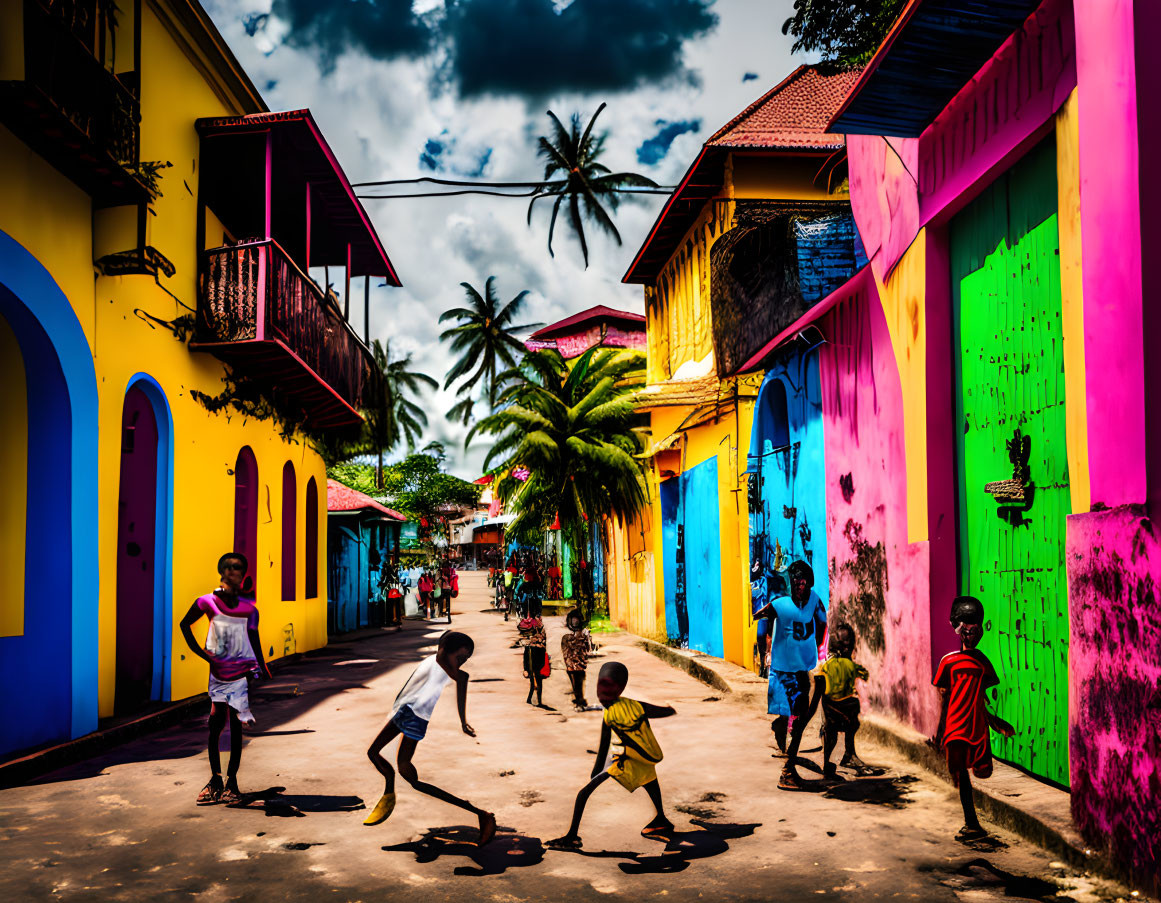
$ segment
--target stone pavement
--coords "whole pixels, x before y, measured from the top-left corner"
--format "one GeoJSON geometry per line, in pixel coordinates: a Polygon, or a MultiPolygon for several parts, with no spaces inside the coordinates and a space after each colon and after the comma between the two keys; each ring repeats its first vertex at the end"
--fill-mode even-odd
{"type": "MultiPolygon", "coordinates": [[[[771,757],[769,724],[761,705],[713,690],[641,649],[629,635],[608,635],[590,669],[589,690],[601,661],[617,658],[630,668],[629,696],[677,706],[678,714],[653,725],[666,755],[658,770],[666,804],[679,832],[670,844],[643,839],[638,832],[652,815],[647,797],[608,783],[596,791],[582,825],[583,852],[545,851],[541,841],[564,832],[576,792],[590,774],[600,728],[600,712],[573,713],[562,671],[547,681],[544,709],[526,705],[514,624],[490,609],[482,575],[466,574],[453,625],[475,637],[467,717],[479,734],[474,740],[460,732],[451,690],[443,698],[415,759],[421,777],[495,811],[502,829],[491,846],[476,848],[474,818],[398,783],[399,806],[386,824],[370,829],[360,823],[383,786],[364,754],[404,680],[447,625],[408,621],[404,631],[336,642],[280,672],[254,702],[259,729],[247,736],[240,783],[257,796],[244,808],[195,807],[192,800],[207,778],[203,715],[16,787],[0,790],[0,835],[5,862],[0,874],[0,900],[422,900],[561,901],[668,899],[762,900],[862,900],[899,897],[925,901],[986,901],[1012,897],[1085,901],[1127,898],[1124,888],[1067,867],[1039,848],[999,829],[995,844],[971,849],[952,840],[962,818],[950,790],[888,748],[862,743],[861,756],[889,767],[883,778],[858,779],[825,794],[780,792],[775,787],[782,761],[771,757]]],[[[562,617],[549,618],[550,652],[558,666],[562,617]]]]}

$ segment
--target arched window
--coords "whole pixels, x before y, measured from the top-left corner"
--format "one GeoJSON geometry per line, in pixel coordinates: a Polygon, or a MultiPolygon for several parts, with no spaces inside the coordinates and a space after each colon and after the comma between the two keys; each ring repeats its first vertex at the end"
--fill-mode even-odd
{"type": "Polygon", "coordinates": [[[296,598],[297,554],[297,500],[296,479],[293,464],[289,461],[284,465],[282,483],[282,544],[281,565],[282,597],[283,601],[291,601],[296,598]]]}
{"type": "Polygon", "coordinates": [[[318,491],[315,478],[311,477],[306,488],[305,517],[305,597],[309,599],[318,597],[318,540],[319,522],[318,491]]]}
{"type": "Polygon", "coordinates": [[[765,389],[762,422],[763,454],[786,447],[790,444],[789,425],[786,389],[781,379],[773,378],[765,389]]]}
{"type": "Polygon", "coordinates": [[[253,451],[248,446],[241,448],[235,466],[235,517],[233,550],[245,555],[249,565],[248,573],[252,581],[256,580],[257,564],[258,467],[253,451]]]}

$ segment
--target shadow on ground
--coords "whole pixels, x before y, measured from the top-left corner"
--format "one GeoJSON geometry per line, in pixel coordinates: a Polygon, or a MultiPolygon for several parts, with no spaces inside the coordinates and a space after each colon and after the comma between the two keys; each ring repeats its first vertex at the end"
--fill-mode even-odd
{"type": "Polygon", "coordinates": [[[513,828],[499,827],[491,843],[484,847],[478,846],[479,828],[475,826],[456,825],[428,829],[419,840],[383,847],[385,852],[409,852],[414,854],[417,863],[430,863],[444,856],[465,857],[475,864],[457,866],[452,870],[455,875],[479,877],[502,874],[510,868],[521,868],[535,865],[543,861],[545,850],[540,839],[515,832],[513,828]]]}
{"type": "Polygon", "coordinates": [[[902,809],[911,802],[907,797],[911,790],[911,785],[919,780],[913,774],[899,776],[875,778],[856,778],[840,784],[831,785],[824,793],[824,797],[850,802],[867,803],[897,809],[902,809]]]}
{"type": "MultiPolygon", "coordinates": [[[[276,730],[304,712],[345,691],[365,689],[370,681],[401,665],[415,663],[421,656],[420,650],[434,645],[436,638],[448,627],[444,623],[407,621],[402,632],[384,631],[382,635],[362,636],[353,645],[339,640],[323,648],[305,653],[300,659],[277,670],[274,680],[253,685],[252,696],[258,728],[245,730],[245,744],[301,732],[294,730],[276,730]]],[[[110,767],[124,764],[186,758],[205,753],[209,706],[207,702],[204,711],[187,717],[178,724],[149,733],[97,755],[26,781],[28,785],[52,783],[95,777],[110,767]]],[[[228,751],[228,730],[222,733],[222,749],[228,751]]],[[[368,741],[377,727],[369,726],[368,741]]]]}
{"type": "Polygon", "coordinates": [[[263,810],[267,817],[305,817],[306,813],[355,811],[366,808],[363,800],[356,796],[305,795],[284,795],[285,787],[275,786],[262,791],[244,794],[242,803],[225,807],[232,809],[263,810]]]}
{"type": "Polygon", "coordinates": [[[662,853],[653,855],[629,851],[591,850],[562,850],[561,853],[570,853],[588,858],[623,859],[628,861],[619,863],[619,868],[627,874],[662,874],[683,872],[695,860],[709,858],[720,855],[729,850],[728,840],[751,836],[761,823],[735,824],[693,819],[690,823],[702,829],[691,831],[675,831],[663,838],[664,848],[662,853]]]}
{"type": "Polygon", "coordinates": [[[976,858],[957,868],[939,882],[943,885],[959,892],[970,891],[987,891],[1007,897],[1059,903],[1072,903],[1072,898],[1060,894],[1060,888],[1057,884],[1035,877],[1016,875],[992,865],[986,858],[976,858]]]}

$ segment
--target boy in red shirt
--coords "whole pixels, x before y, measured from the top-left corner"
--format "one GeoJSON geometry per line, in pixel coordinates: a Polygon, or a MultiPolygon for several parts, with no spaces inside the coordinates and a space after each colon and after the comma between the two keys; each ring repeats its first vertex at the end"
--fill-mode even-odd
{"type": "Polygon", "coordinates": [[[1015,732],[1012,726],[987,710],[986,690],[999,684],[999,679],[987,656],[977,649],[983,633],[984,608],[980,601],[970,596],[959,596],[952,603],[950,621],[961,642],[961,650],[945,655],[940,661],[933,680],[943,699],[939,728],[931,744],[944,752],[954,787],[958,787],[966,823],[956,836],[959,841],[977,840],[987,836],[976,815],[969,774],[982,778],[990,777],[993,769],[988,727],[1009,738],[1015,732]]]}

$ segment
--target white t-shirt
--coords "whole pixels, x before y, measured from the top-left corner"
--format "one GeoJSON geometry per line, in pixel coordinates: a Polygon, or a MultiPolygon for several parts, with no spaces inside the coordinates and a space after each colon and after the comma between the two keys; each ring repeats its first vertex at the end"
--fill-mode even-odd
{"type": "Polygon", "coordinates": [[[392,719],[404,706],[409,706],[415,716],[429,722],[435,706],[445,686],[451,682],[451,678],[439,664],[436,655],[432,654],[421,662],[396,697],[391,714],[392,719]]]}

